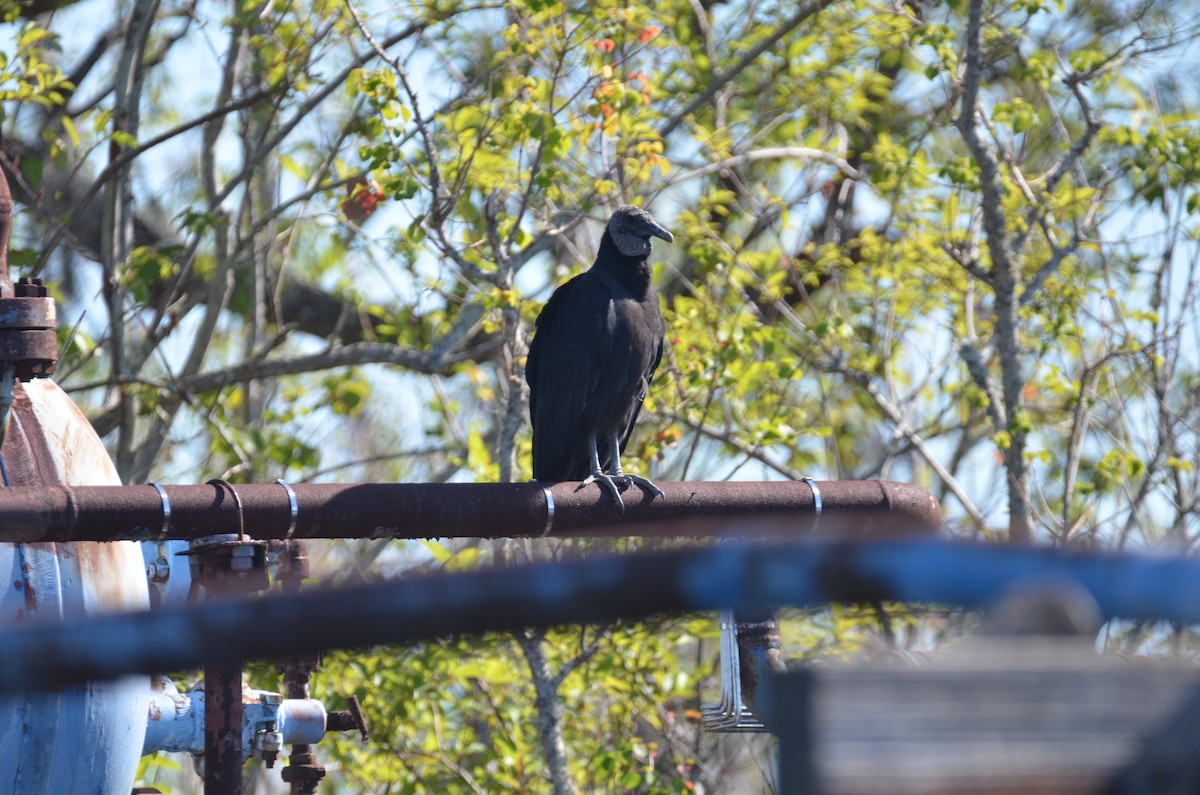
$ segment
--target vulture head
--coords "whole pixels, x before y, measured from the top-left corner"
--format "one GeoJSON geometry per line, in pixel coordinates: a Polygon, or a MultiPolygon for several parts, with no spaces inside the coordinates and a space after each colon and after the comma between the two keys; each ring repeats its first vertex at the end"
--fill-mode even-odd
{"type": "Polygon", "coordinates": [[[673,242],[673,235],[663,227],[645,210],[626,204],[615,211],[608,222],[607,231],[616,247],[621,254],[628,257],[647,257],[651,251],[650,237],[657,237],[669,242],[673,242]]]}

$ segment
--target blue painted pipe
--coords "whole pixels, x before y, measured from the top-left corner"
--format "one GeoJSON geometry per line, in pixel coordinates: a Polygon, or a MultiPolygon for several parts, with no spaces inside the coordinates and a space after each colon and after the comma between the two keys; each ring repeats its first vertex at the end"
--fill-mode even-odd
{"type": "Polygon", "coordinates": [[[0,648],[0,691],[22,691],[138,672],[187,669],[214,663],[428,639],[447,635],[643,617],[665,611],[712,610],[725,607],[744,610],[882,600],[982,608],[1022,585],[1051,581],[1074,581],[1092,594],[1104,616],[1200,623],[1200,559],[1084,553],[931,540],[856,542],[814,540],[783,543],[743,543],[534,566],[422,577],[386,583],[333,589],[314,589],[288,596],[220,601],[143,613],[92,617],[62,624],[8,627],[0,648]]]}

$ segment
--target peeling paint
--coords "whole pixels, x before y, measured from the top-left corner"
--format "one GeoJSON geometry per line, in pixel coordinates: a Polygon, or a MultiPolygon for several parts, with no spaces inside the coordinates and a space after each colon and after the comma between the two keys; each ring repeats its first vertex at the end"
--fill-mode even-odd
{"type": "MultiPolygon", "coordinates": [[[[147,712],[146,677],[0,697],[0,770],[13,772],[0,781],[0,795],[48,795],[69,792],[127,795],[132,788],[146,726],[140,716],[147,712]]],[[[0,593],[0,615],[15,623],[45,615],[76,616],[146,607],[148,600],[141,554],[136,543],[68,543],[0,544],[0,571],[7,573],[13,586],[0,593]]],[[[49,380],[15,385],[9,429],[1,452],[12,485],[119,484],[119,479],[102,443],[69,397],[49,380]]]]}

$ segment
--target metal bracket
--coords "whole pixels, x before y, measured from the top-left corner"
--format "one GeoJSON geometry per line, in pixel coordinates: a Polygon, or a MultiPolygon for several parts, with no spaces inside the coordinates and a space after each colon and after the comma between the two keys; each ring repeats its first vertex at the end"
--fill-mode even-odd
{"type": "Polygon", "coordinates": [[[704,728],[710,731],[723,732],[762,732],[766,730],[763,724],[742,701],[740,657],[737,644],[737,626],[733,610],[720,610],[719,617],[720,646],[719,655],[721,698],[719,703],[702,705],[701,710],[704,728]]]}
{"type": "Polygon", "coordinates": [[[549,486],[544,484],[540,484],[542,487],[546,502],[547,517],[545,527],[538,537],[543,538],[548,537],[552,530],[555,517],[555,501],[551,490],[549,486]]]}
{"type": "Polygon", "coordinates": [[[162,528],[157,540],[160,541],[165,541],[170,531],[171,515],[171,507],[169,498],[165,489],[158,483],[154,481],[149,481],[146,485],[152,486],[157,492],[160,498],[162,509],[162,528]]]}
{"type": "MultiPolygon", "coordinates": [[[[719,614],[720,655],[719,659],[721,699],[718,703],[702,705],[702,716],[705,729],[718,732],[763,732],[767,730],[761,721],[743,701],[741,667],[741,656],[739,646],[739,625],[732,610],[722,610],[719,614]]],[[[820,491],[812,477],[802,477],[802,481],[808,485],[813,494],[814,512],[811,528],[815,530],[819,525],[823,505],[820,491]]]]}
{"type": "Polygon", "coordinates": [[[275,479],[275,483],[283,487],[288,496],[290,513],[289,527],[285,538],[289,540],[293,538],[298,522],[298,502],[297,497],[294,491],[288,483],[283,478],[275,479]]]}

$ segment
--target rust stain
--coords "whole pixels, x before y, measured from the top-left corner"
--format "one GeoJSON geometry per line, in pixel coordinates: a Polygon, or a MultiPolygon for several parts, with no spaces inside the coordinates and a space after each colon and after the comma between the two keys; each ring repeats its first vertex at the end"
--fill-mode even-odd
{"type": "Polygon", "coordinates": [[[35,590],[31,587],[27,587],[24,594],[25,610],[36,612],[38,608],[37,596],[35,590]]]}
{"type": "Polygon", "coordinates": [[[127,610],[147,607],[148,597],[143,589],[132,588],[127,574],[131,571],[141,572],[144,567],[141,555],[133,542],[116,543],[80,542],[73,544],[60,544],[59,548],[70,547],[78,559],[81,576],[89,585],[97,606],[105,610],[127,610]]]}
{"type": "Polygon", "coordinates": [[[37,592],[31,581],[32,570],[29,562],[22,565],[22,571],[24,578],[24,585],[23,590],[25,609],[29,611],[36,612],[38,608],[37,592]]]}
{"type": "Polygon", "coordinates": [[[13,402],[10,414],[10,431],[4,445],[5,462],[13,485],[36,485],[59,484],[63,482],[54,465],[54,458],[44,435],[38,432],[40,427],[29,395],[24,385],[18,381],[14,387],[13,402]]]}
{"type": "MultiPolygon", "coordinates": [[[[15,384],[9,431],[4,443],[3,452],[12,485],[117,485],[119,479],[104,446],[78,408],[58,386],[49,380],[15,384]]],[[[113,543],[82,542],[37,545],[78,571],[87,596],[94,607],[103,611],[144,608],[149,603],[143,575],[144,567],[137,545],[130,542],[113,543]]],[[[37,610],[37,596],[26,571],[24,592],[27,610],[37,610]]]]}

